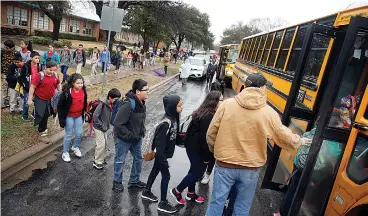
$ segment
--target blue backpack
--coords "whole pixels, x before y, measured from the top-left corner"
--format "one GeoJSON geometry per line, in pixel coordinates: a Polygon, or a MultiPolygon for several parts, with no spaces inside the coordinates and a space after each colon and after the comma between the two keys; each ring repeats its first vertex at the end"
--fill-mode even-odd
{"type": "MultiPolygon", "coordinates": [[[[124,100],[118,100],[114,102],[113,105],[112,113],[110,123],[113,125],[117,113],[120,107],[124,102],[124,100]]],[[[136,101],[134,99],[127,97],[128,98],[131,105],[131,112],[135,109],[136,105],[136,101]]]]}

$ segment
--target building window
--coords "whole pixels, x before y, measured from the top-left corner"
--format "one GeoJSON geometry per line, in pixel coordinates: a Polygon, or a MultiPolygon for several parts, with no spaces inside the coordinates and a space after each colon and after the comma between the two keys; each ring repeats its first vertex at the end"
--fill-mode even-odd
{"type": "Polygon", "coordinates": [[[19,7],[8,6],[7,9],[7,23],[11,25],[26,26],[28,25],[28,11],[25,9],[17,8],[19,7]]]}
{"type": "Polygon", "coordinates": [[[92,24],[88,23],[85,23],[84,25],[83,34],[92,35],[92,24]]]}
{"type": "Polygon", "coordinates": [[[66,21],[63,17],[62,20],[60,24],[60,32],[66,32],[66,21]]]}
{"type": "Polygon", "coordinates": [[[49,27],[49,19],[44,13],[40,12],[34,12],[33,15],[34,28],[43,29],[48,29],[49,27]]]}
{"type": "Polygon", "coordinates": [[[70,22],[70,32],[75,33],[79,33],[80,29],[80,21],[74,20],[71,19],[70,22]]]}

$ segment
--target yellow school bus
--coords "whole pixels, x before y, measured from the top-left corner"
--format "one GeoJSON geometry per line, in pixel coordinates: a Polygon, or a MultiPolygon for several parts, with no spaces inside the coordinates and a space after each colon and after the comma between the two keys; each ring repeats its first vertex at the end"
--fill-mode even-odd
{"type": "MultiPolygon", "coordinates": [[[[314,128],[315,134],[303,168],[303,172],[294,195],[288,215],[295,216],[297,211],[301,215],[324,215],[328,216],[347,215],[368,215],[368,112],[367,108],[368,96],[368,5],[343,11],[295,25],[280,28],[243,38],[239,50],[239,55],[233,69],[232,88],[237,92],[242,91],[247,76],[252,73],[262,73],[272,84],[267,89],[268,104],[279,113],[283,123],[295,132],[301,135],[314,128]]],[[[287,190],[288,181],[295,163],[294,158],[296,151],[284,151],[272,143],[268,143],[269,148],[266,172],[261,187],[282,191],[287,190]]]]}
{"type": "Polygon", "coordinates": [[[231,88],[232,80],[232,73],[238,54],[238,50],[239,44],[226,44],[228,45],[224,45],[220,46],[219,51],[219,56],[220,56],[218,65],[217,74],[217,78],[221,80],[224,80],[225,83],[228,88],[231,88]]]}

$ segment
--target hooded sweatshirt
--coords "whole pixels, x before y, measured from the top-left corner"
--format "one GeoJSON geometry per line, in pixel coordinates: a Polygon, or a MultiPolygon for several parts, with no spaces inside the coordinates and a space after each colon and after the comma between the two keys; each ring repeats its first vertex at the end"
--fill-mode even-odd
{"type": "Polygon", "coordinates": [[[157,127],[157,130],[155,135],[154,144],[153,144],[156,149],[156,153],[155,158],[160,159],[172,158],[175,150],[177,131],[178,133],[178,123],[179,115],[177,112],[177,105],[180,100],[180,96],[174,95],[164,96],[163,101],[165,112],[164,118],[170,119],[171,123],[170,128],[168,123],[166,121],[157,127]]]}
{"type": "Polygon", "coordinates": [[[288,150],[297,149],[300,145],[300,136],[293,134],[291,130],[283,125],[277,112],[267,105],[267,97],[266,92],[260,88],[247,87],[234,98],[228,99],[221,103],[211,123],[207,132],[207,141],[210,151],[214,152],[218,165],[229,168],[256,168],[261,167],[266,163],[267,157],[267,139],[269,139],[282,148],[288,150]]]}
{"type": "Polygon", "coordinates": [[[146,110],[145,102],[140,102],[136,96],[133,91],[129,91],[126,95],[126,97],[123,101],[116,115],[114,122],[114,135],[121,140],[125,142],[136,142],[140,140],[144,136],[145,132],[145,128],[146,110]],[[128,97],[135,100],[135,107],[133,110],[128,97]]]}

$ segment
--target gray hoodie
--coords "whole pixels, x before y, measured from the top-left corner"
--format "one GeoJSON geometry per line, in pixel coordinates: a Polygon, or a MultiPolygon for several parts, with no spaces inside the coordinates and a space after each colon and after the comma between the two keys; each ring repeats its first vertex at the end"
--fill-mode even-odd
{"type": "Polygon", "coordinates": [[[112,107],[104,102],[101,102],[96,108],[96,109],[93,114],[94,128],[103,132],[106,132],[110,127],[110,120],[112,111],[112,107]]]}

